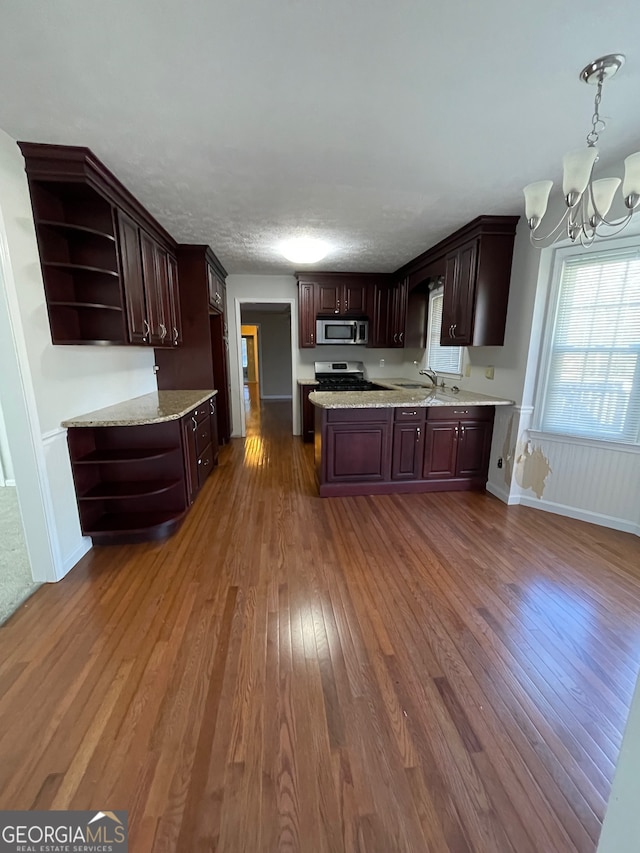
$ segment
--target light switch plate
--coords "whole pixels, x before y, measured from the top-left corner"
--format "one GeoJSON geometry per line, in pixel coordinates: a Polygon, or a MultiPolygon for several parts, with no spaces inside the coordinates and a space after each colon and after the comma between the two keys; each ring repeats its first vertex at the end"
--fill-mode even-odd
{"type": "Polygon", "coordinates": [[[494,367],[492,366],[487,366],[485,369],[485,378],[491,380],[495,379],[494,378],[494,367]]]}

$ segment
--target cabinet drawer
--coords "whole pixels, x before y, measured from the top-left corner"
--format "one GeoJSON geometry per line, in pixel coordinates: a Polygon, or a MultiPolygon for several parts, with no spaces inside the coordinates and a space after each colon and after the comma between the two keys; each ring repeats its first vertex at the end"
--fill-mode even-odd
{"type": "Polygon", "coordinates": [[[489,405],[483,406],[472,406],[462,404],[458,406],[435,406],[427,408],[427,421],[444,420],[450,421],[459,420],[463,420],[469,418],[475,420],[493,420],[494,414],[494,406],[489,405]]]}
{"type": "Polygon", "coordinates": [[[425,407],[414,407],[408,406],[406,407],[398,408],[394,409],[395,421],[398,422],[423,422],[425,418],[425,407]]]}
{"type": "Polygon", "coordinates": [[[191,416],[195,417],[197,422],[201,422],[210,414],[209,401],[205,401],[190,413],[191,416]]]}
{"type": "Polygon", "coordinates": [[[196,449],[199,457],[211,443],[211,430],[210,417],[208,417],[197,424],[196,437],[196,449]]]}
{"type": "Polygon", "coordinates": [[[348,408],[346,409],[327,409],[327,422],[332,423],[390,423],[392,410],[391,408],[367,409],[348,408]]]}
{"type": "Polygon", "coordinates": [[[201,487],[212,469],[214,461],[212,445],[210,443],[203,453],[199,456],[197,464],[198,470],[198,486],[201,487]]]}

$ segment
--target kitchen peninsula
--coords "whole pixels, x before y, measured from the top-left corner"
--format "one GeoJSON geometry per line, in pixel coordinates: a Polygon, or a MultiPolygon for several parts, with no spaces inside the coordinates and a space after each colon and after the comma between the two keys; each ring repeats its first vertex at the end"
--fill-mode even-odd
{"type": "Polygon", "coordinates": [[[336,496],[477,489],[483,489],[486,485],[495,406],[512,405],[514,401],[448,388],[435,388],[403,379],[375,379],[385,390],[342,392],[311,392],[308,399],[315,408],[315,466],[320,495],[326,497],[336,496]]]}

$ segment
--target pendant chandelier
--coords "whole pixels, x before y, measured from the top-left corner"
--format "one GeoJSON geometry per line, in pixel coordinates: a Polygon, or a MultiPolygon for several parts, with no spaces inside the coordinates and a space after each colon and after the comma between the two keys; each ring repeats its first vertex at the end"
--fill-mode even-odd
{"type": "Polygon", "coordinates": [[[599,113],[604,81],[615,75],[626,59],[623,54],[610,54],[595,60],[587,65],[580,73],[580,80],[597,87],[591,128],[586,137],[587,147],[566,153],[563,159],[563,192],[566,208],[558,223],[544,236],[539,233],[538,229],[545,214],[553,182],[549,179],[532,183],[524,188],[526,218],[529,226],[532,245],[542,247],[547,246],[559,239],[569,238],[573,242],[579,241],[583,246],[588,246],[598,237],[614,236],[627,225],[640,201],[640,152],[632,154],[624,160],[624,181],[616,177],[593,179],[593,171],[599,155],[597,144],[605,124],[599,113]],[[618,220],[608,220],[607,216],[611,207],[617,190],[621,183],[623,200],[628,212],[618,220]]]}

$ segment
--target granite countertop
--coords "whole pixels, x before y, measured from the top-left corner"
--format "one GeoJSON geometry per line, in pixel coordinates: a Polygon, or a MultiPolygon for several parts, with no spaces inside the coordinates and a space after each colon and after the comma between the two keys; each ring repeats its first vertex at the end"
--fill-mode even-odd
{"type": "Polygon", "coordinates": [[[501,405],[513,405],[515,401],[461,390],[455,392],[449,387],[436,389],[428,384],[401,378],[384,378],[369,377],[370,381],[383,386],[389,390],[349,392],[311,392],[308,399],[318,408],[377,408],[400,407],[407,405],[423,407],[437,406],[482,405],[496,406],[501,405]],[[418,386],[409,388],[400,385],[418,386]]]}
{"type": "Polygon", "coordinates": [[[306,385],[311,386],[317,385],[318,381],[314,377],[310,378],[298,378],[297,383],[300,386],[306,385]]]}
{"type": "Polygon", "coordinates": [[[214,390],[169,390],[154,392],[63,421],[61,427],[133,426],[158,423],[179,419],[201,403],[218,393],[214,390]]]}

